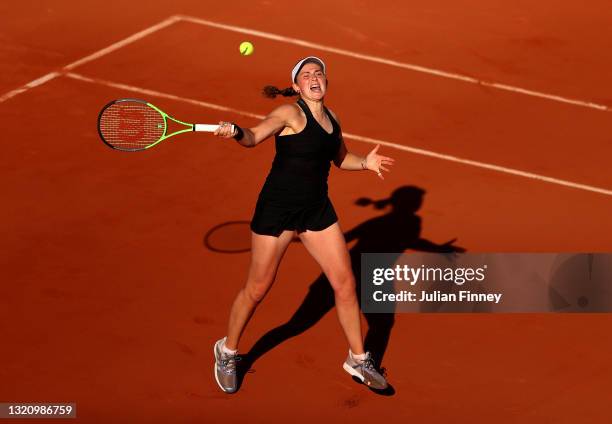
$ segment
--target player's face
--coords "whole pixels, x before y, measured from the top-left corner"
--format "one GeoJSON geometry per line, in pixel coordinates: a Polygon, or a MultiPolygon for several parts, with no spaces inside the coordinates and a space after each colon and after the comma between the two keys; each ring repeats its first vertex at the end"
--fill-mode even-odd
{"type": "Polygon", "coordinates": [[[320,65],[316,63],[308,63],[302,67],[296,78],[296,82],[294,85],[294,89],[300,92],[303,97],[314,100],[320,100],[325,96],[327,85],[327,80],[325,74],[324,74],[320,65]]]}

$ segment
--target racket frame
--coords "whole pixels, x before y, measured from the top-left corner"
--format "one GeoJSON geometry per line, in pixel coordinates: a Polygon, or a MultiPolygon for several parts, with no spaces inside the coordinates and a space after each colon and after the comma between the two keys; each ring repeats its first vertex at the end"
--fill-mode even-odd
{"type": "MultiPolygon", "coordinates": [[[[97,129],[100,137],[105,144],[116,150],[132,152],[146,150],[173,136],[188,132],[213,132],[217,130],[220,125],[198,124],[193,124],[179,120],[169,115],[151,103],[141,99],[131,98],[124,98],[111,101],[103,107],[98,116],[98,122],[97,129]],[[161,115],[163,119],[164,125],[162,136],[156,141],[144,147],[131,149],[123,148],[119,148],[106,141],[100,129],[100,122],[103,114],[107,108],[117,103],[125,102],[127,101],[141,103],[153,109],[161,115]],[[187,128],[167,134],[168,128],[168,119],[169,119],[180,125],[187,127],[187,128]]],[[[234,131],[234,125],[232,125],[231,130],[234,131]]]]}

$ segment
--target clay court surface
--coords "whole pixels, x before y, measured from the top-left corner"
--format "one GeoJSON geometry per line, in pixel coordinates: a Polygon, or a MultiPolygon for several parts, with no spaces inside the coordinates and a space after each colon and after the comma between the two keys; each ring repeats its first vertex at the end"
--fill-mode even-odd
{"type": "MultiPolygon", "coordinates": [[[[357,198],[386,199],[397,187],[412,186],[426,191],[410,236],[441,244],[451,240],[471,252],[612,252],[612,99],[611,12],[607,1],[568,2],[434,1],[421,2],[309,1],[208,2],[175,0],[171,2],[11,2],[0,6],[0,119],[2,123],[2,283],[0,287],[0,402],[76,402],[79,423],[289,422],[364,422],[609,423],[612,394],[610,314],[397,314],[382,363],[395,392],[383,397],[354,382],[341,368],[347,349],[333,308],[298,336],[272,342],[251,366],[237,395],[220,393],[212,375],[212,343],[224,335],[230,305],[246,274],[250,254],[212,251],[203,241],[213,227],[232,221],[248,221],[273,156],[273,141],[250,150],[205,134],[187,134],[140,154],[119,153],[101,144],[96,133],[96,114],[111,98],[143,97],[180,119],[204,123],[231,120],[248,127],[284,100],[265,100],[259,93],[264,84],[288,85],[290,69],[299,58],[312,53],[327,60],[330,84],[326,104],[340,116],[349,149],[363,155],[381,140],[381,153],[396,158],[395,170],[382,182],[373,174],[332,171],[329,190],[344,232],[390,211],[355,205],[357,198]],[[247,39],[255,44],[255,55],[240,57],[237,45],[247,39]]],[[[287,253],[274,287],[251,321],[240,347],[245,354],[269,331],[291,319],[321,272],[298,242],[287,253]]],[[[245,225],[225,237],[238,240],[249,232],[245,225]]]]}

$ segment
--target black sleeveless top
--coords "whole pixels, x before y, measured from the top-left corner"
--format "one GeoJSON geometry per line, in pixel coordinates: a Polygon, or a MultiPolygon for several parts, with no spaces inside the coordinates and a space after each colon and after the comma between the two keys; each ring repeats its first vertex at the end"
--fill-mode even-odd
{"type": "Polygon", "coordinates": [[[327,195],[327,182],[331,162],[337,153],[340,143],[340,128],[325,106],[324,108],[332,124],[333,129],[331,134],[327,133],[323,127],[317,122],[306,103],[301,98],[297,103],[305,113],[307,120],[306,126],[300,133],[282,136],[277,134],[275,140],[276,154],[264,188],[286,190],[297,197],[303,196],[307,198],[327,195]]]}
{"type": "Polygon", "coordinates": [[[251,226],[252,230],[258,234],[277,235],[286,229],[302,231],[309,230],[321,230],[336,222],[337,218],[327,195],[328,191],[327,182],[332,161],[337,154],[340,146],[340,127],[328,110],[324,109],[332,124],[332,132],[328,133],[315,119],[306,103],[301,98],[297,103],[304,112],[307,121],[304,129],[296,134],[275,136],[276,155],[259,197],[251,226]]]}

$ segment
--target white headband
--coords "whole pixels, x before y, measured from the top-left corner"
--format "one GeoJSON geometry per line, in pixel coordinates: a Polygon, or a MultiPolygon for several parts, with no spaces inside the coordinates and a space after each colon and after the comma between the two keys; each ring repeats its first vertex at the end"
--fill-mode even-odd
{"type": "Polygon", "coordinates": [[[300,60],[294,67],[291,73],[292,82],[295,82],[295,79],[299,71],[307,60],[313,60],[317,62],[321,65],[323,73],[326,74],[326,67],[324,62],[320,58],[313,56],[309,56],[300,60]]]}

